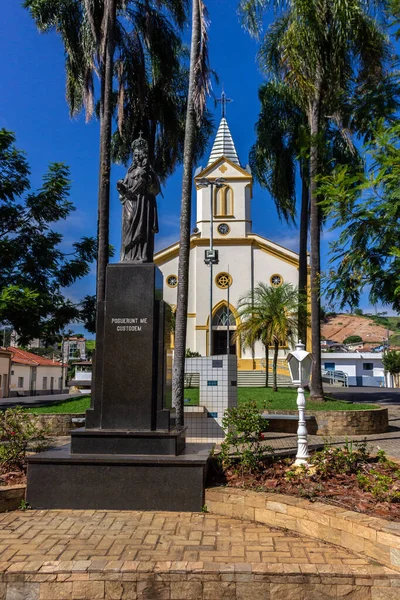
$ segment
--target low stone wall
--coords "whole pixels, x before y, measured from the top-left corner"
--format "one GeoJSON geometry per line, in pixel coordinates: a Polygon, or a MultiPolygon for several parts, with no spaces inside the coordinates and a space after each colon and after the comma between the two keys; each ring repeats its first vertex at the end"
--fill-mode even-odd
{"type": "Polygon", "coordinates": [[[400,527],[398,522],[392,522],[317,502],[312,503],[296,497],[243,490],[226,487],[206,489],[206,506],[209,513],[255,521],[272,526],[282,527],[310,537],[316,538],[364,555],[400,573],[400,527]]]}
{"type": "MultiPolygon", "coordinates": [[[[306,408],[306,415],[315,417],[317,427],[313,426],[309,433],[323,436],[336,435],[370,435],[380,433],[384,433],[388,431],[388,408],[380,408],[368,410],[324,411],[312,411],[307,403],[306,408]]],[[[284,421],[279,421],[280,427],[279,432],[293,433],[293,423],[287,422],[287,429],[284,421]]],[[[285,414],[298,415],[297,411],[293,410],[266,410],[266,414],[285,414]]]]}
{"type": "Polygon", "coordinates": [[[61,568],[52,569],[52,563],[38,571],[26,567],[22,573],[15,569],[9,573],[0,574],[0,598],[8,600],[151,600],[284,600],[329,600],[338,599],[367,600],[398,600],[400,580],[394,575],[372,575],[355,571],[352,575],[333,571],[325,572],[322,567],[320,573],[300,573],[295,569],[279,570],[277,564],[261,564],[257,570],[246,564],[233,568],[229,565],[208,564],[205,568],[196,567],[196,563],[181,562],[163,563],[131,563],[119,572],[119,561],[114,561],[115,565],[109,569],[87,571],[84,565],[72,572],[61,568]]]}
{"type": "Polygon", "coordinates": [[[72,419],[75,418],[84,418],[85,414],[40,414],[35,416],[37,417],[36,422],[42,426],[47,428],[50,436],[68,436],[71,430],[84,426],[82,423],[74,423],[72,419]]]}
{"type": "Polygon", "coordinates": [[[26,487],[25,485],[15,485],[13,486],[0,486],[0,513],[16,510],[21,506],[21,502],[25,499],[26,487]]]}

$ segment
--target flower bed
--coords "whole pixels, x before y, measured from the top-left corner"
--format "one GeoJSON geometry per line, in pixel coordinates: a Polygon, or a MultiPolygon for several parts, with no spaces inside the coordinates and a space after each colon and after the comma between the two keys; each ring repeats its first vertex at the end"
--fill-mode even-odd
{"type": "Polygon", "coordinates": [[[222,483],[234,487],[253,489],[259,491],[285,493],[314,501],[320,499],[345,508],[395,521],[400,521],[400,465],[388,459],[383,450],[378,449],[377,456],[372,456],[366,442],[348,443],[343,447],[325,446],[324,449],[313,453],[306,464],[294,467],[294,458],[274,458],[273,450],[264,443],[264,423],[255,403],[249,403],[245,406],[227,409],[223,421],[226,437],[217,456],[218,467],[214,479],[214,483],[222,483]]]}
{"type": "Polygon", "coordinates": [[[378,451],[378,457],[370,456],[363,444],[354,449],[350,448],[326,447],[322,450],[312,454],[309,466],[293,467],[294,458],[265,458],[262,467],[250,471],[241,469],[235,463],[223,471],[222,479],[228,486],[272,493],[281,493],[314,501],[321,500],[347,510],[351,510],[395,521],[400,521],[400,466],[387,459],[383,451],[378,451]]]}

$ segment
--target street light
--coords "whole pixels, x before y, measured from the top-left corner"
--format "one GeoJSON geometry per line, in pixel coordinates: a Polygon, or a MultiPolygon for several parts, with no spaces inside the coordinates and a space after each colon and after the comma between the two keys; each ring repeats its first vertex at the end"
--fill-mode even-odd
{"type": "Polygon", "coordinates": [[[312,362],[312,355],[305,350],[305,346],[300,340],[293,351],[289,352],[287,356],[287,360],[290,373],[293,384],[298,386],[297,393],[297,404],[299,415],[297,434],[297,453],[294,465],[298,465],[307,464],[309,457],[307,435],[307,431],[305,419],[305,407],[306,401],[303,386],[307,385],[310,378],[312,362]]]}
{"type": "Polygon", "coordinates": [[[213,288],[213,265],[219,263],[218,255],[218,251],[213,249],[213,206],[214,186],[218,189],[224,186],[226,181],[224,178],[218,178],[214,180],[210,180],[203,178],[196,181],[199,188],[210,187],[210,245],[209,249],[205,251],[205,257],[204,261],[206,265],[209,265],[210,269],[210,303],[209,326],[209,356],[212,356],[213,351],[212,342],[212,326],[213,298],[212,290],[213,288]]]}

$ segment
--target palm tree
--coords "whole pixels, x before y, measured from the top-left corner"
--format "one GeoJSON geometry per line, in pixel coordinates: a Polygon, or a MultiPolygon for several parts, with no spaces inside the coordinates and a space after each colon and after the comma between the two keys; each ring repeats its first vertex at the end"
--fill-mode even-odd
{"type": "Polygon", "coordinates": [[[273,287],[263,283],[258,283],[256,287],[240,298],[237,306],[240,323],[235,333],[245,347],[253,347],[258,340],[264,345],[266,362],[266,386],[268,386],[269,352],[269,346],[273,344],[274,348],[273,363],[273,390],[277,392],[277,367],[279,346],[287,342],[292,344],[297,328],[298,291],[291,283],[284,283],[278,287],[273,287]]]}
{"type": "Polygon", "coordinates": [[[176,409],[176,421],[178,426],[184,426],[184,375],[186,343],[189,276],[191,205],[193,167],[197,140],[202,118],[205,108],[206,97],[209,90],[209,71],[207,40],[207,13],[206,8],[202,0],[192,0],[192,22],[190,64],[183,158],[183,171],[180,228],[180,239],[178,277],[177,302],[175,329],[175,343],[172,386],[173,396],[173,404],[176,409]]]}
{"type": "Polygon", "coordinates": [[[256,124],[257,139],[250,152],[250,163],[255,179],[269,191],[274,201],[279,216],[289,224],[295,221],[296,209],[296,164],[298,160],[301,180],[301,198],[299,244],[299,270],[298,287],[299,291],[298,322],[299,338],[306,343],[307,337],[307,246],[309,215],[309,198],[308,155],[309,138],[307,118],[289,85],[276,81],[271,81],[262,85],[259,90],[259,97],[261,105],[260,115],[256,124]]]}
{"type": "MultiPolygon", "coordinates": [[[[105,299],[105,274],[109,256],[109,213],[112,123],[114,112],[118,112],[119,138],[125,149],[125,157],[127,161],[133,134],[146,125],[147,134],[149,125],[155,132],[150,141],[154,148],[158,142],[159,132],[163,131],[165,119],[174,120],[171,111],[178,110],[176,96],[168,104],[168,114],[161,111],[143,114],[143,108],[147,107],[149,80],[158,91],[157,101],[159,106],[163,105],[163,90],[169,77],[175,83],[180,72],[181,50],[180,40],[174,29],[174,24],[181,28],[185,22],[187,0],[167,0],[150,2],[146,0],[69,0],[25,0],[24,6],[28,8],[40,31],[47,32],[54,29],[60,34],[65,48],[66,60],[67,98],[71,115],[77,114],[84,106],[88,120],[94,114],[94,76],[98,74],[100,82],[100,96],[98,106],[100,125],[100,161],[98,219],[97,306],[105,299]],[[130,110],[128,115],[130,124],[134,121],[134,127],[128,127],[124,138],[123,125],[125,104],[124,97],[129,101],[130,110]],[[118,88],[115,94],[114,88],[115,82],[118,88]]],[[[176,151],[170,158],[170,171],[176,164],[179,155],[176,151]]],[[[177,142],[171,143],[171,135],[169,141],[170,147],[175,148],[177,142]]]]}
{"type": "MultiPolygon", "coordinates": [[[[310,133],[309,177],[310,181],[311,296],[311,316],[313,359],[311,390],[311,399],[323,400],[320,345],[320,235],[322,215],[318,197],[317,178],[321,171],[324,130],[328,119],[342,130],[344,135],[349,134],[342,127],[342,112],[351,97],[356,98],[360,90],[377,85],[384,78],[386,63],[389,54],[388,42],[377,21],[371,16],[370,7],[384,7],[385,1],[351,0],[286,0],[285,10],[269,28],[260,50],[260,60],[266,72],[289,85],[300,99],[307,117],[310,133]]],[[[259,28],[262,9],[269,4],[282,5],[281,1],[251,0],[243,3],[247,25],[255,31],[259,28]]]]}
{"type": "MultiPolygon", "coordinates": [[[[298,283],[299,295],[298,318],[298,338],[307,343],[307,279],[308,271],[307,246],[309,223],[309,160],[310,140],[307,116],[293,90],[286,84],[274,80],[261,85],[259,92],[261,110],[256,126],[257,139],[250,153],[250,162],[253,174],[260,184],[269,191],[275,203],[278,215],[289,224],[295,220],[296,212],[296,163],[298,163],[301,182],[301,200],[299,238],[299,274],[298,283]]],[[[358,173],[364,167],[359,153],[345,136],[327,121],[324,132],[325,145],[321,161],[321,168],[324,173],[331,173],[337,164],[348,164],[350,172],[358,173]]],[[[353,124],[358,116],[354,113],[353,124]]],[[[354,128],[361,131],[359,126],[354,128]]]]}

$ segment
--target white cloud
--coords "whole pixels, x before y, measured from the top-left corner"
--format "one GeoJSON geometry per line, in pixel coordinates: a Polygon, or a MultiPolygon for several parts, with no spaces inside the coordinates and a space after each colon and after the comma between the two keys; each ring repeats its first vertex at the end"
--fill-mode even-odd
{"type": "Polygon", "coordinates": [[[299,252],[299,240],[298,235],[295,231],[292,235],[284,235],[278,236],[280,235],[268,236],[270,240],[282,246],[295,252],[299,252]]]}
{"type": "Polygon", "coordinates": [[[162,250],[179,241],[179,232],[175,233],[173,233],[166,235],[159,235],[155,237],[155,252],[162,250]]]}

